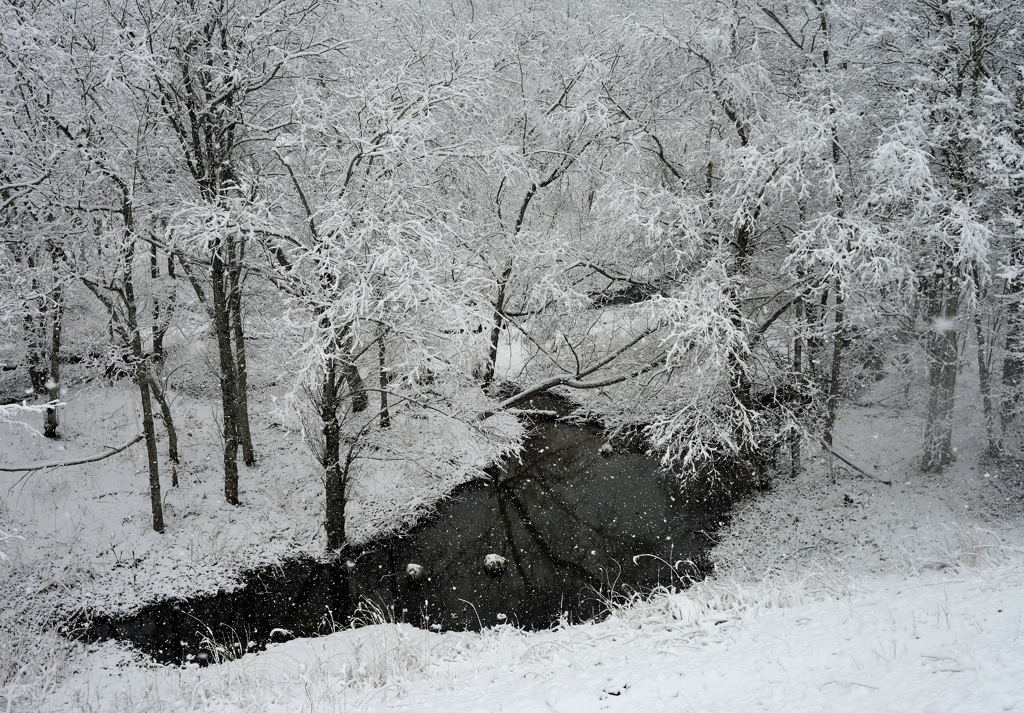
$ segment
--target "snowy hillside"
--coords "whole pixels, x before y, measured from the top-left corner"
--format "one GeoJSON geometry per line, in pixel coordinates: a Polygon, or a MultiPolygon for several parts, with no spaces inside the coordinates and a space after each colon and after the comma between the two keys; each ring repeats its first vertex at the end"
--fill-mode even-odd
{"type": "MultiPolygon", "coordinates": [[[[980,461],[971,424],[974,408],[962,408],[958,467],[938,476],[918,477],[904,443],[920,426],[890,407],[851,407],[844,412],[836,444],[873,477],[838,467],[834,485],[822,457],[805,472],[742,505],[715,552],[719,573],[687,590],[612,603],[608,621],[528,634],[504,625],[481,632],[440,634],[384,622],[320,638],[292,641],[235,661],[204,669],[154,668],[113,643],[73,655],[55,691],[34,703],[40,710],[199,711],[615,711],[1008,711],[1024,710],[1024,518],[1024,471],[990,469],[980,461]]],[[[862,400],[885,393],[885,383],[862,400]]]]}
{"type": "Polygon", "coordinates": [[[1013,0],[8,0],[0,2],[0,713],[675,712],[905,711],[966,713],[1024,709],[1024,2],[1013,0]]]}

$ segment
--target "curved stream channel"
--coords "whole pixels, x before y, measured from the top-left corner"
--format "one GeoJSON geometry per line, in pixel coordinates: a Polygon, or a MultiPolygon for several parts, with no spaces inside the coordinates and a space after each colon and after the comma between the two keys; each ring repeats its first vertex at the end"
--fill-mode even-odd
{"type": "MultiPolygon", "coordinates": [[[[267,642],[328,632],[359,622],[375,623],[364,613],[369,602],[392,619],[440,630],[473,630],[505,622],[529,629],[549,627],[560,619],[575,621],[601,616],[606,610],[605,596],[648,590],[660,584],[680,586],[682,577],[703,577],[714,530],[725,520],[728,502],[689,502],[676,477],[660,470],[658,462],[634,450],[600,454],[605,439],[599,426],[551,420],[538,420],[523,449],[522,462],[511,460],[491,480],[468,483],[440,506],[436,515],[402,536],[386,538],[334,562],[294,560],[279,568],[253,571],[237,591],[151,605],[124,619],[95,619],[88,628],[87,639],[123,639],[162,663],[209,662],[265,647],[267,642]],[[492,552],[508,559],[502,574],[487,573],[483,559],[492,552]],[[426,575],[421,582],[410,581],[405,572],[409,563],[421,564],[426,575]],[[210,639],[225,648],[214,654],[210,639]]],[[[565,409],[549,396],[532,407],[565,409]]]]}

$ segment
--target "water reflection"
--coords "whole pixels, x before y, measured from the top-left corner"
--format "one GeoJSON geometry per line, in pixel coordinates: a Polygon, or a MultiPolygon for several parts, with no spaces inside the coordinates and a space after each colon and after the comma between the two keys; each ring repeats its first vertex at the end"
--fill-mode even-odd
{"type": "Polygon", "coordinates": [[[506,622],[529,628],[547,627],[562,617],[575,620],[598,616],[604,611],[603,596],[681,582],[668,564],[686,560],[702,561],[710,545],[710,534],[724,517],[725,503],[689,503],[672,475],[661,472],[656,462],[639,452],[599,453],[605,439],[597,426],[550,421],[538,423],[524,449],[522,462],[510,462],[493,481],[474,483],[460,490],[432,519],[405,536],[387,539],[336,563],[292,562],[280,570],[254,573],[245,589],[226,594],[152,606],[125,620],[95,622],[89,636],[124,638],[162,662],[178,663],[190,656],[209,655],[212,638],[234,655],[276,639],[320,633],[348,624],[360,602],[371,602],[390,617],[437,629],[472,629],[506,622]],[[507,558],[508,566],[498,577],[485,571],[484,560],[489,553],[507,558]],[[425,578],[417,583],[406,576],[410,562],[425,567],[425,578]]]}

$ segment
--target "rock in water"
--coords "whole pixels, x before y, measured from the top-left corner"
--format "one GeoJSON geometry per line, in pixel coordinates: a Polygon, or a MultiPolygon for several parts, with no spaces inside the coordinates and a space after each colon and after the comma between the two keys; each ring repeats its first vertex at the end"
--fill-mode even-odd
{"type": "Polygon", "coordinates": [[[418,582],[423,580],[425,576],[425,568],[421,565],[414,563],[408,563],[406,570],[406,576],[409,581],[418,582]]]}
{"type": "Polygon", "coordinates": [[[484,560],[484,567],[487,572],[495,575],[503,573],[507,567],[507,559],[499,554],[492,553],[487,555],[484,560]]]}
{"type": "Polygon", "coordinates": [[[294,632],[290,630],[282,628],[274,628],[269,632],[268,636],[271,641],[278,642],[284,642],[295,638],[294,632]]]}

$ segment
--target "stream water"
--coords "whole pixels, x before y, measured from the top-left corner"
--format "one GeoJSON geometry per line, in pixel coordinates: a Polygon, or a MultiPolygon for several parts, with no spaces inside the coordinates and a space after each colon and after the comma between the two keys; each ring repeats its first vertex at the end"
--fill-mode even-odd
{"type": "MultiPolygon", "coordinates": [[[[227,593],[153,604],[124,619],[94,619],[87,632],[88,639],[121,638],[163,663],[208,662],[236,656],[278,640],[324,633],[355,623],[377,622],[373,609],[388,618],[440,630],[475,629],[505,623],[531,629],[548,627],[560,620],[577,621],[601,616],[607,609],[606,598],[647,591],[658,585],[680,586],[705,574],[713,533],[725,518],[729,503],[692,501],[679,487],[678,479],[636,449],[601,453],[605,439],[599,426],[539,419],[524,446],[520,462],[511,460],[495,471],[494,479],[466,484],[440,506],[436,515],[406,534],[377,541],[332,563],[298,559],[278,568],[251,572],[243,588],[227,593]],[[483,566],[488,554],[501,555],[507,564],[499,574],[483,566]],[[416,582],[407,575],[409,564],[421,565],[423,578],[416,582]]],[[[551,398],[534,406],[564,408],[551,398]]]]}

